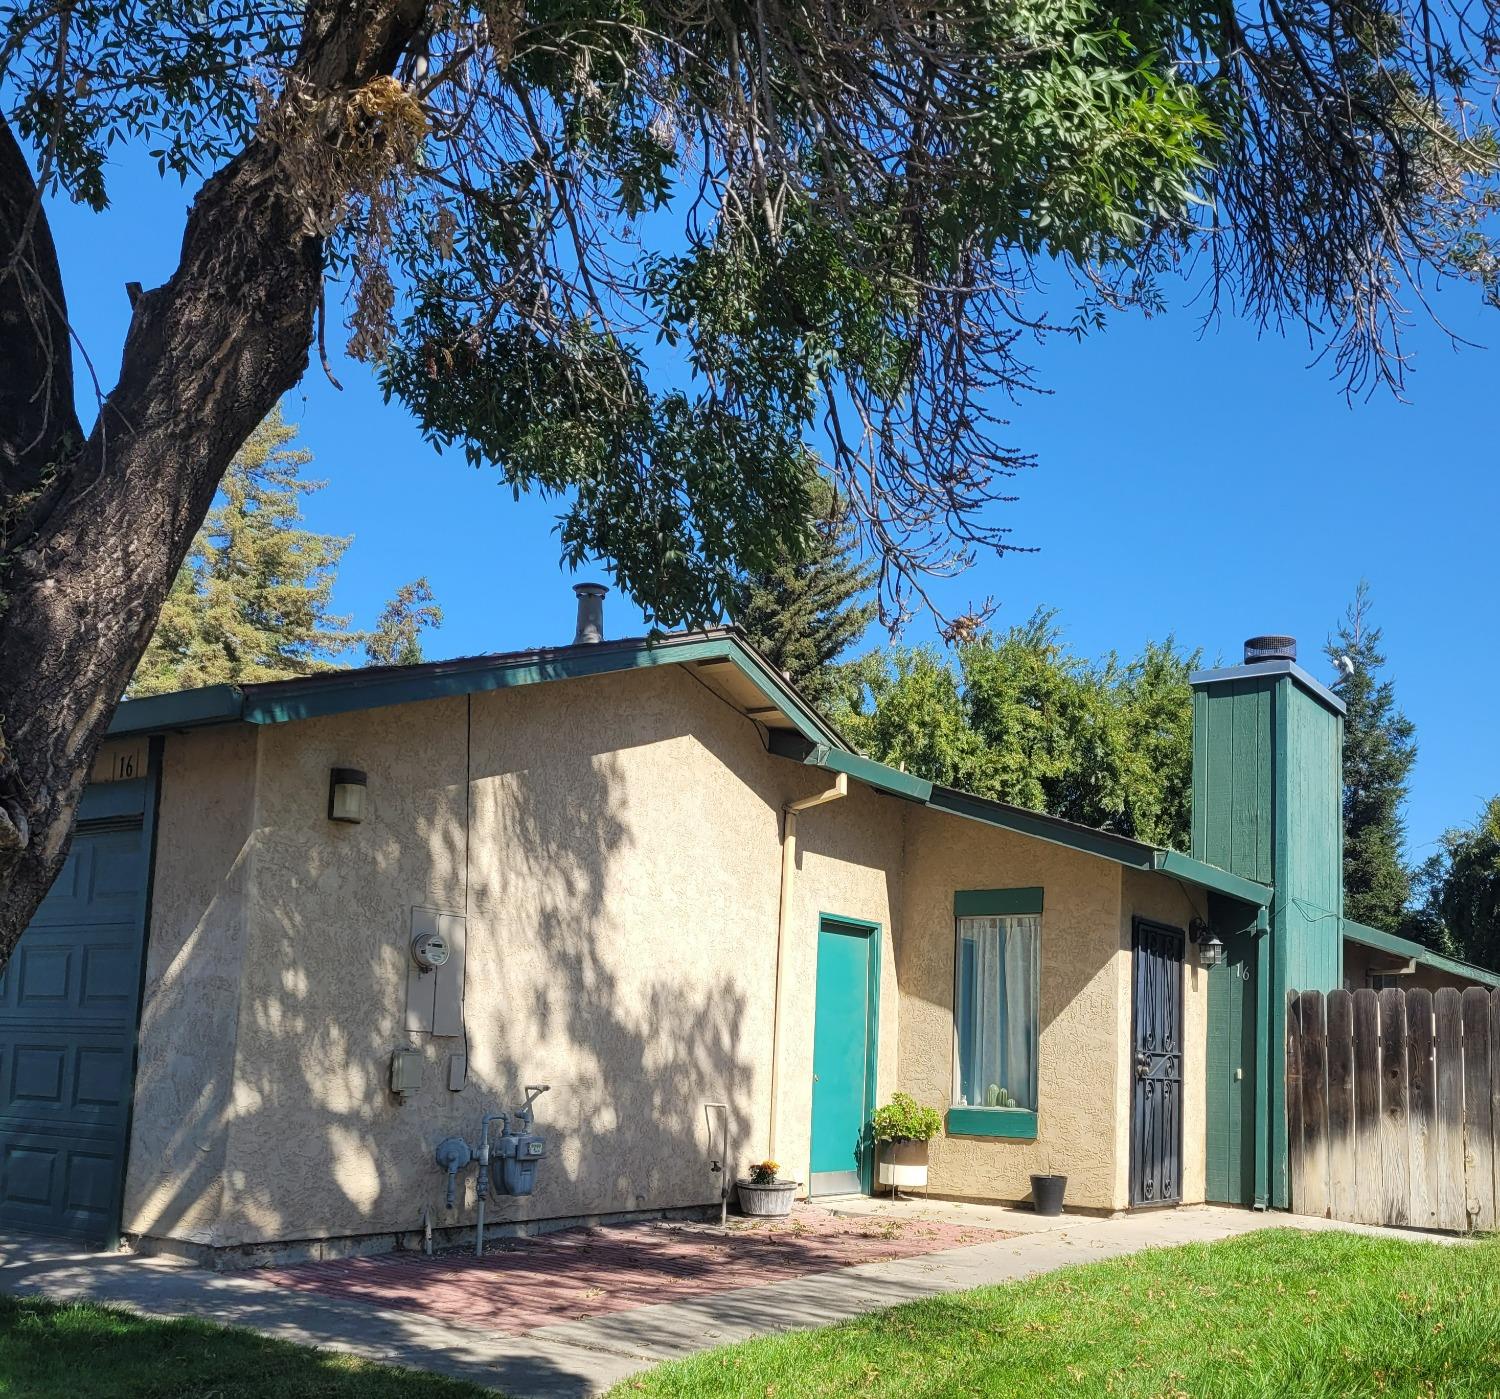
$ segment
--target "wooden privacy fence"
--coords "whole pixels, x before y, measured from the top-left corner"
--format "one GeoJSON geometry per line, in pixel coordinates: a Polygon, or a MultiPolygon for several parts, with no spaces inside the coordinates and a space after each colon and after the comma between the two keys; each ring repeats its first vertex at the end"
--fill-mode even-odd
{"type": "Polygon", "coordinates": [[[1299,1213],[1357,1222],[1459,1231],[1496,1229],[1500,1189],[1500,990],[1373,990],[1291,993],[1289,1004],[1287,1047],[1287,1103],[1292,1209],[1299,1213]]]}

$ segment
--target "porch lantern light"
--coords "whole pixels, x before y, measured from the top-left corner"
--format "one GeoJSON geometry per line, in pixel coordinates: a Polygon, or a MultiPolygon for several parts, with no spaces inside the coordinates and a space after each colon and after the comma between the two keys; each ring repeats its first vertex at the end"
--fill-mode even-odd
{"type": "Polygon", "coordinates": [[[1208,970],[1224,964],[1226,954],[1225,945],[1212,931],[1208,924],[1202,919],[1194,918],[1189,923],[1189,938],[1197,945],[1200,964],[1208,970]]]}
{"type": "Polygon", "coordinates": [[[328,820],[353,824],[362,822],[365,814],[367,790],[367,776],[364,771],[348,768],[331,768],[328,807],[328,820]]]}

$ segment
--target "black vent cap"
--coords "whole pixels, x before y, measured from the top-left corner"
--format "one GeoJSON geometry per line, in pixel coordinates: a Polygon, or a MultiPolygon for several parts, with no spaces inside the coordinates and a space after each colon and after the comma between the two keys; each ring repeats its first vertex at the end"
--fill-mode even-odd
{"type": "Polygon", "coordinates": [[[1294,637],[1286,635],[1259,635],[1247,639],[1244,643],[1244,660],[1246,664],[1272,660],[1296,661],[1297,657],[1297,643],[1294,637]]]}

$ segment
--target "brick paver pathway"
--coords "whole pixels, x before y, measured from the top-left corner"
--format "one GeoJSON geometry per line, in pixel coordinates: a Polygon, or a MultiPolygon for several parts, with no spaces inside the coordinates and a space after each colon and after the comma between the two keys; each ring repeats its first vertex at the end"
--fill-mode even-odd
{"type": "Polygon", "coordinates": [[[457,1251],[431,1256],[403,1253],[256,1271],[255,1277],[294,1290],[364,1300],[379,1307],[415,1309],[487,1330],[520,1333],[547,1325],[861,1265],[1009,1238],[1005,1232],[930,1221],[838,1218],[814,1207],[802,1207],[787,1221],[733,1221],[728,1227],[664,1222],[562,1231],[537,1237],[503,1240],[489,1246],[483,1258],[457,1251]]]}

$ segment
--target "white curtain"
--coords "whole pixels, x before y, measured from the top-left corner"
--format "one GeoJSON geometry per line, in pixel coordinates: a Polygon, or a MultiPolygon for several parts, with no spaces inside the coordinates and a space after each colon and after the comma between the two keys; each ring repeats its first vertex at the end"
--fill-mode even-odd
{"type": "Polygon", "coordinates": [[[991,1106],[1000,1088],[1013,1106],[1036,1109],[1038,1022],[1039,918],[1029,916],[960,919],[960,1094],[973,1106],[991,1106]]]}

